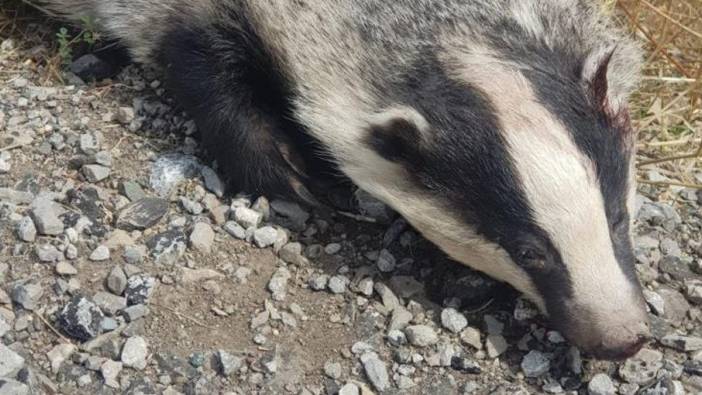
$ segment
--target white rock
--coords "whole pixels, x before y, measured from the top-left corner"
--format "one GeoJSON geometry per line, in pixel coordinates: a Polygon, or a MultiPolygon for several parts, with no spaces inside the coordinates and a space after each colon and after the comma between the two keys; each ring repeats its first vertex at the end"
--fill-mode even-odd
{"type": "Polygon", "coordinates": [[[72,344],[68,343],[63,343],[57,345],[50,350],[47,354],[47,356],[50,362],[52,372],[57,373],[64,361],[70,357],[76,350],[76,346],[72,344]]]}
{"type": "Polygon", "coordinates": [[[11,378],[15,376],[24,366],[25,361],[22,357],[6,346],[0,341],[0,377],[4,377],[11,378]]]}
{"type": "Polygon", "coordinates": [[[611,378],[607,375],[603,373],[598,373],[592,378],[588,384],[588,395],[613,395],[616,393],[616,389],[613,384],[611,378]]]}
{"type": "Polygon", "coordinates": [[[274,228],[270,226],[266,226],[255,230],[253,234],[253,241],[259,248],[263,248],[271,246],[275,243],[278,238],[278,231],[274,228]]]}
{"type": "Polygon", "coordinates": [[[390,382],[385,363],[381,361],[375,352],[367,352],[362,355],[361,359],[366,375],[375,388],[381,393],[390,387],[390,382]]]}
{"type": "Polygon", "coordinates": [[[109,259],[110,257],[110,253],[109,248],[103,245],[100,245],[90,254],[89,259],[92,261],[104,261],[109,259]]]}
{"type": "Polygon", "coordinates": [[[526,354],[521,363],[521,367],[526,377],[538,377],[548,372],[550,368],[550,361],[548,357],[540,351],[533,350],[526,354]]]}
{"type": "Polygon", "coordinates": [[[119,381],[117,380],[119,375],[123,368],[123,363],[115,361],[108,359],[101,365],[100,370],[106,385],[109,387],[116,389],[119,389],[120,387],[119,381]]]}
{"type": "Polygon", "coordinates": [[[211,226],[203,222],[197,222],[193,228],[193,230],[190,235],[190,243],[193,248],[203,253],[208,253],[211,251],[214,240],[215,235],[213,230],[211,226]]]}
{"type": "Polygon", "coordinates": [[[420,347],[426,347],[437,343],[439,339],[434,329],[428,326],[424,325],[416,325],[405,328],[405,333],[408,339],[411,344],[420,347]]]}
{"type": "Polygon", "coordinates": [[[19,223],[17,229],[17,233],[20,240],[27,242],[32,242],[36,239],[37,231],[33,221],[30,216],[25,216],[19,223]]]}
{"type": "Polygon", "coordinates": [[[441,314],[441,321],[443,326],[447,329],[454,333],[458,333],[462,331],[468,324],[467,320],[464,315],[459,312],[453,308],[444,308],[441,314]]]}
{"type": "Polygon", "coordinates": [[[262,223],[263,215],[259,212],[244,206],[240,206],[235,208],[232,215],[234,220],[238,223],[245,229],[252,227],[257,227],[262,223]]]}
{"type": "Polygon", "coordinates": [[[146,340],[138,335],[127,339],[122,350],[121,356],[121,360],[124,366],[134,368],[138,370],[143,370],[146,366],[146,360],[148,353],[148,348],[146,340]]]}

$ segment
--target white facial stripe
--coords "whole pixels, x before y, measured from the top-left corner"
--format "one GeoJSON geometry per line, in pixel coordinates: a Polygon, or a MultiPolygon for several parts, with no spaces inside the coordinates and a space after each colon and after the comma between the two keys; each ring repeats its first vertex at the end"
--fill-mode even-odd
{"type": "Polygon", "coordinates": [[[492,277],[508,283],[528,296],[545,312],[545,304],[527,274],[513,263],[507,252],[497,245],[489,242],[482,236],[475,233],[471,228],[451,214],[451,210],[444,207],[444,203],[435,198],[420,191],[409,181],[410,177],[401,166],[384,160],[373,151],[363,150],[363,166],[347,165],[342,169],[360,187],[386,203],[395,209],[428,239],[437,245],[452,258],[492,277]]]}
{"type": "Polygon", "coordinates": [[[623,314],[616,319],[626,319],[627,308],[637,295],[636,289],[625,276],[614,256],[603,200],[593,164],[576,146],[564,125],[539,103],[529,83],[514,64],[508,64],[491,56],[488,51],[480,51],[470,56],[463,55],[459,63],[464,66],[461,75],[464,80],[483,89],[494,106],[518,174],[537,223],[545,230],[561,255],[572,280],[575,304],[588,308],[606,322],[611,322],[614,314],[623,314]]]}

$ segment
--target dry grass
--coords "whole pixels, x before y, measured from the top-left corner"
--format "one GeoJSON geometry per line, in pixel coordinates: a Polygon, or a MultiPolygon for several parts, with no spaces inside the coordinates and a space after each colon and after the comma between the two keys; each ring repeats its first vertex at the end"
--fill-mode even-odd
{"type": "MultiPolygon", "coordinates": [[[[640,152],[638,165],[642,182],[650,182],[647,176],[647,170],[655,166],[661,174],[673,180],[670,184],[702,188],[701,160],[702,156],[702,0],[615,0],[609,2],[622,22],[643,42],[647,50],[642,85],[632,101],[632,114],[640,133],[639,146],[640,152]]],[[[656,182],[661,186],[667,183],[656,182]]]]}
{"type": "MultiPolygon", "coordinates": [[[[659,172],[673,181],[667,183],[702,188],[702,70],[702,0],[601,0],[607,9],[612,10],[621,23],[625,26],[643,43],[647,51],[642,84],[632,101],[631,107],[633,118],[640,132],[639,158],[640,180],[645,183],[652,183],[647,174],[653,165],[659,172]]],[[[0,8],[0,38],[11,36],[20,39],[25,47],[37,46],[36,55],[19,66],[40,68],[48,83],[60,78],[61,61],[57,55],[54,35],[58,28],[57,24],[47,23],[46,19],[26,4],[29,0],[5,0],[0,8]]]]}

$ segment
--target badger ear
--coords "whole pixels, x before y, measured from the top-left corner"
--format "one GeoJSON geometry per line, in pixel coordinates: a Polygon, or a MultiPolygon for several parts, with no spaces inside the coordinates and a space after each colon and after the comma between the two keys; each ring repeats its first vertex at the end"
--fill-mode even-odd
{"type": "Polygon", "coordinates": [[[617,47],[612,47],[603,52],[593,53],[587,60],[583,70],[583,79],[593,104],[599,109],[611,113],[613,109],[612,107],[618,104],[609,99],[611,97],[608,79],[608,74],[612,58],[617,47]]]}
{"type": "Polygon", "coordinates": [[[366,142],[373,150],[385,159],[396,162],[417,160],[421,154],[421,150],[428,140],[429,125],[423,116],[413,108],[407,107],[396,107],[384,111],[373,116],[370,120],[367,130],[366,142]]]}

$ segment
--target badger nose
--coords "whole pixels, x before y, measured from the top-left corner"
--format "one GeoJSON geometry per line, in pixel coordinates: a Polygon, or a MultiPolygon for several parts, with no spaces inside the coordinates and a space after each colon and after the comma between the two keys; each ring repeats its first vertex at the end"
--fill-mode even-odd
{"type": "Polygon", "coordinates": [[[614,339],[605,340],[594,352],[595,356],[600,359],[613,360],[624,360],[638,353],[641,349],[651,338],[650,330],[647,323],[641,323],[635,332],[629,332],[628,336],[624,336],[619,340],[615,334],[614,339]]]}

